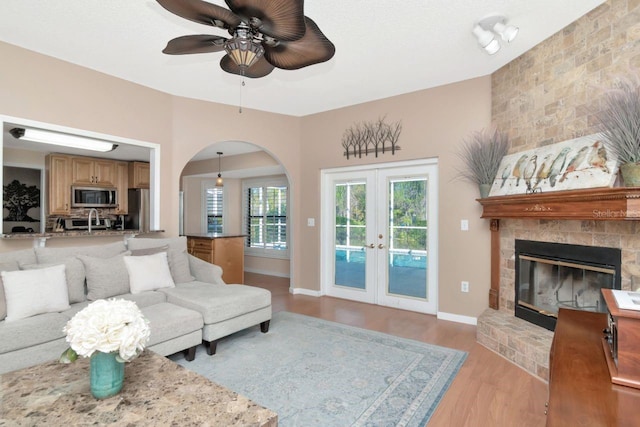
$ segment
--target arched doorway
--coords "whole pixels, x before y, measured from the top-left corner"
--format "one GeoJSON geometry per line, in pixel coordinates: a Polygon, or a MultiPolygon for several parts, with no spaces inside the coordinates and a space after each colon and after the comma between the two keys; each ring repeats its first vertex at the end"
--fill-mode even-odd
{"type": "Polygon", "coordinates": [[[192,236],[210,233],[244,236],[244,271],[282,277],[290,277],[292,269],[289,250],[292,239],[292,228],[289,223],[291,202],[290,181],[285,167],[271,154],[258,145],[241,141],[215,142],[199,152],[185,165],[180,176],[181,206],[181,234],[192,236]],[[219,173],[223,180],[223,187],[216,187],[216,179],[219,173]]]}

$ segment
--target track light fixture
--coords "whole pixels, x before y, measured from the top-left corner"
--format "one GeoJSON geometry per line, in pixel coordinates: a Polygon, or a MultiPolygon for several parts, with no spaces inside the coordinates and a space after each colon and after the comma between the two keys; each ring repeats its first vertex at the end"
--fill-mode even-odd
{"type": "Polygon", "coordinates": [[[514,40],[518,33],[519,28],[511,25],[507,25],[505,16],[499,15],[491,15],[482,19],[474,25],[472,32],[476,37],[480,46],[489,54],[492,55],[496,53],[500,50],[500,44],[496,37],[499,36],[505,42],[509,43],[514,40]]]}

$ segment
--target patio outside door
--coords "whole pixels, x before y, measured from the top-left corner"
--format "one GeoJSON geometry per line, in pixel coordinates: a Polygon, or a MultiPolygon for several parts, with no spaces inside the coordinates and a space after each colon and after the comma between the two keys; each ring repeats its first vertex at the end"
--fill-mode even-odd
{"type": "Polygon", "coordinates": [[[435,160],[428,161],[395,163],[371,168],[334,169],[323,172],[322,273],[323,290],[326,295],[435,314],[437,310],[437,165],[435,160]]]}

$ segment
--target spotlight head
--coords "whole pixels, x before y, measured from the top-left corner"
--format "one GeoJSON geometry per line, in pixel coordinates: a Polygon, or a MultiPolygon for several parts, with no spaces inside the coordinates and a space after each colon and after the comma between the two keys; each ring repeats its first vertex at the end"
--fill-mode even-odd
{"type": "Polygon", "coordinates": [[[514,40],[518,33],[519,28],[511,25],[506,25],[501,22],[496,22],[493,27],[493,31],[501,37],[503,41],[509,43],[514,40]]]}
{"type": "Polygon", "coordinates": [[[500,48],[500,44],[496,39],[494,34],[490,31],[483,29],[480,25],[476,25],[472,31],[476,37],[480,46],[489,54],[492,55],[498,52],[500,48]]]}

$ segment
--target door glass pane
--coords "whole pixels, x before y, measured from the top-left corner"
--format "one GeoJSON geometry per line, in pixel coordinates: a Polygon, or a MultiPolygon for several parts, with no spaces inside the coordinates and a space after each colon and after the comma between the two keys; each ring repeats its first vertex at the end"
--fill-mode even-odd
{"type": "Polygon", "coordinates": [[[388,265],[388,294],[426,299],[427,293],[427,178],[414,178],[410,180],[389,180],[389,227],[387,232],[389,236],[388,265]]]}
{"type": "Polygon", "coordinates": [[[335,271],[334,284],[359,289],[365,289],[365,270],[366,264],[365,260],[366,230],[366,184],[362,182],[351,182],[335,184],[335,271]]]}

